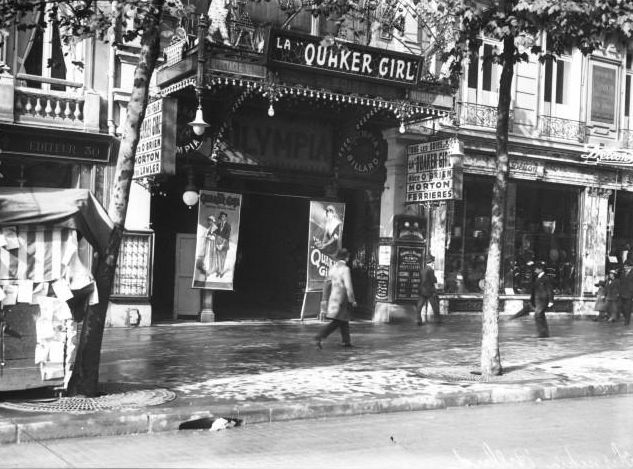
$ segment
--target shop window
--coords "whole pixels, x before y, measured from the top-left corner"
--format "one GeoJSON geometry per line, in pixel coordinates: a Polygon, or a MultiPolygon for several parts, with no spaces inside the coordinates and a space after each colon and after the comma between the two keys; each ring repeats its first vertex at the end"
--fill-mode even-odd
{"type": "Polygon", "coordinates": [[[504,249],[504,283],[507,293],[529,293],[533,274],[532,261],[542,261],[546,263],[546,274],[549,276],[556,294],[571,295],[575,293],[577,253],[576,255],[578,223],[578,190],[572,189],[547,188],[539,185],[526,183],[517,183],[516,188],[514,210],[509,205],[507,218],[512,221],[505,231],[506,241],[504,249]]]}
{"type": "Polygon", "coordinates": [[[485,178],[477,178],[465,176],[463,191],[463,200],[453,202],[449,210],[450,224],[450,243],[446,253],[445,280],[445,291],[453,293],[483,293],[483,281],[485,274],[488,247],[490,238],[490,220],[492,193],[492,180],[485,178]]]}

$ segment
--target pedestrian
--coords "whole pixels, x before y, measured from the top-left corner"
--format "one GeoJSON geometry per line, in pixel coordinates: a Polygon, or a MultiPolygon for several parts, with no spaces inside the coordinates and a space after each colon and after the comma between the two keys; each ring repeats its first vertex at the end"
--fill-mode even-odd
{"type": "Polygon", "coordinates": [[[349,251],[344,248],[340,248],[334,256],[335,260],[335,264],[330,267],[328,275],[323,292],[323,299],[321,303],[322,307],[325,311],[325,316],[332,321],[324,326],[315,337],[316,345],[318,349],[322,349],[322,340],[328,337],[335,329],[339,328],[344,346],[347,348],[352,346],[350,336],[349,323],[351,315],[351,309],[357,306],[351,279],[351,271],[347,264],[350,256],[349,251]]]}
{"type": "Polygon", "coordinates": [[[594,304],[594,310],[598,312],[598,315],[593,318],[593,322],[608,319],[607,307],[606,288],[606,282],[602,280],[595,284],[598,289],[596,295],[596,300],[594,304]]]}
{"type": "Polygon", "coordinates": [[[620,312],[621,292],[621,283],[619,278],[617,278],[617,270],[613,269],[609,271],[605,287],[605,292],[607,305],[606,310],[606,319],[614,317],[616,321],[619,319],[620,312]]]}
{"type": "MultiPolygon", "coordinates": [[[[627,259],[620,277],[620,308],[619,312],[624,316],[624,325],[628,326],[630,322],[633,297],[633,261],[627,259]]],[[[619,315],[614,317],[610,317],[609,322],[615,322],[619,319],[619,315]]]]}
{"type": "Polygon", "coordinates": [[[548,277],[545,274],[545,262],[539,261],[534,264],[534,270],[536,277],[532,286],[530,300],[530,305],[534,308],[537,333],[538,338],[545,338],[549,337],[549,332],[548,325],[546,320],[545,311],[553,306],[554,297],[552,287],[548,277]]]}
{"type": "Polygon", "coordinates": [[[434,265],[435,257],[429,254],[425,259],[424,265],[421,269],[420,274],[420,297],[417,303],[418,319],[418,325],[420,325],[427,320],[428,314],[428,308],[430,304],[433,314],[433,318],[434,322],[439,322],[439,307],[437,294],[435,285],[437,281],[434,271],[434,265]]]}

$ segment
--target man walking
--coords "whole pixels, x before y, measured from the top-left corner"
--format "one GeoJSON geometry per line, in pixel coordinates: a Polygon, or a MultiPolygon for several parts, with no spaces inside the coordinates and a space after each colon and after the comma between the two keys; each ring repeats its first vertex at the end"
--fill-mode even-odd
{"type": "Polygon", "coordinates": [[[417,304],[418,316],[418,326],[425,322],[428,314],[428,308],[430,304],[433,314],[433,319],[435,323],[439,322],[439,307],[435,285],[437,281],[434,271],[434,257],[429,254],[425,259],[425,263],[420,272],[421,277],[420,280],[420,297],[417,304]]]}
{"type": "MultiPolygon", "coordinates": [[[[624,268],[620,280],[620,311],[624,318],[624,325],[627,326],[630,324],[631,314],[633,303],[633,264],[628,260],[624,263],[624,268]]],[[[609,320],[610,322],[614,322],[618,319],[612,316],[609,320]]]]}
{"type": "Polygon", "coordinates": [[[535,312],[535,320],[538,338],[545,338],[549,337],[549,332],[548,325],[546,320],[545,311],[553,306],[554,297],[552,287],[548,277],[545,274],[545,263],[541,261],[535,262],[534,270],[536,277],[532,286],[531,292],[530,303],[535,312]]]}

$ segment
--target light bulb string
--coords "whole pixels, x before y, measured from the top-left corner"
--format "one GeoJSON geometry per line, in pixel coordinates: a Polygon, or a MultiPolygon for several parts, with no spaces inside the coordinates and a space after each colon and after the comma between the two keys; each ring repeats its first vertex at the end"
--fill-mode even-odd
{"type": "Polygon", "coordinates": [[[362,122],[361,126],[378,111],[384,110],[389,112],[402,123],[408,123],[417,115],[428,115],[443,119],[453,115],[455,110],[448,110],[401,100],[397,101],[391,101],[380,98],[375,98],[344,94],[321,89],[313,89],[301,86],[294,86],[242,78],[237,79],[216,75],[211,79],[211,83],[206,85],[206,89],[213,90],[220,86],[235,86],[244,87],[268,99],[270,108],[283,97],[292,96],[321,99],[327,101],[337,102],[369,107],[376,112],[362,122]]]}

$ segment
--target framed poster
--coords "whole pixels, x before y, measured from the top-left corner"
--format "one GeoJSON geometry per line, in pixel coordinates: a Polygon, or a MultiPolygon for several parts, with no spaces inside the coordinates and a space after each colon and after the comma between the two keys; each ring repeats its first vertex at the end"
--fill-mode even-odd
{"type": "Polygon", "coordinates": [[[242,198],[241,194],[211,191],[200,191],[195,262],[192,288],[198,288],[218,290],[233,290],[233,281],[239,231],[241,202],[242,198]]]}
{"type": "Polygon", "coordinates": [[[321,290],[329,271],[330,266],[334,264],[334,257],[338,249],[342,247],[342,239],[345,210],[345,203],[340,203],[317,201],[310,201],[310,213],[306,291],[312,291],[321,290]]]}
{"type": "Polygon", "coordinates": [[[594,63],[592,71],[591,120],[597,122],[605,124],[614,125],[615,121],[616,78],[616,69],[611,67],[599,66],[594,63]]]}
{"type": "Polygon", "coordinates": [[[421,266],[424,254],[424,248],[413,246],[396,246],[395,293],[394,291],[395,301],[417,301],[420,295],[421,278],[420,274],[421,266]]]}

